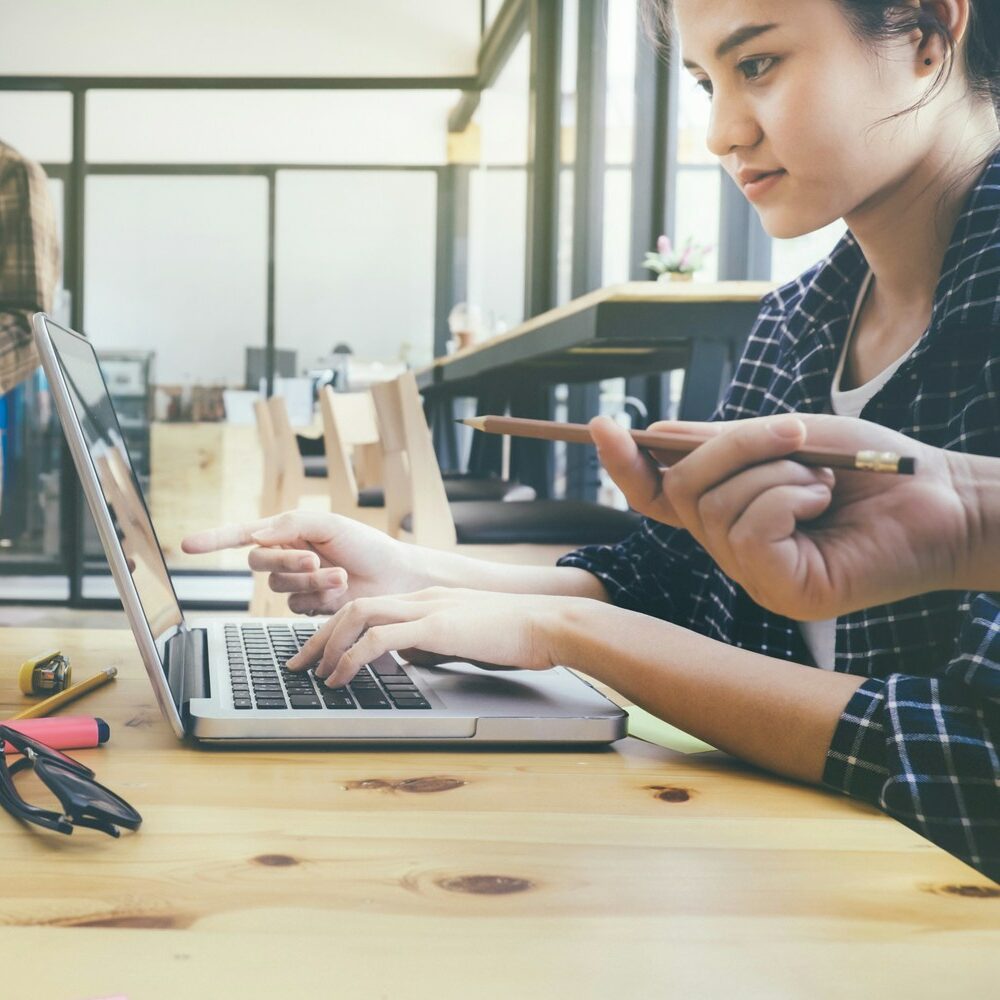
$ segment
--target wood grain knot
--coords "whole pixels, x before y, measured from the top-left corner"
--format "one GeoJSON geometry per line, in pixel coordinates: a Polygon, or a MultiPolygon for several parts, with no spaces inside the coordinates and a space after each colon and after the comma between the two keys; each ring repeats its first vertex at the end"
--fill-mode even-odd
{"type": "Polygon", "coordinates": [[[299,860],[291,856],[283,854],[265,854],[252,857],[252,862],[260,865],[274,867],[288,867],[300,864],[299,860]]]}
{"type": "Polygon", "coordinates": [[[400,791],[412,793],[426,793],[448,791],[464,786],[465,782],[458,779],[439,776],[432,776],[408,779],[397,783],[393,786],[400,791]]]}
{"type": "Polygon", "coordinates": [[[513,877],[494,875],[470,875],[437,880],[436,884],[441,888],[450,892],[484,895],[504,895],[527,891],[535,887],[530,880],[513,877]]]}
{"type": "Polygon", "coordinates": [[[647,788],[657,793],[655,797],[660,800],[671,803],[679,803],[689,801],[691,797],[691,792],[687,789],[678,787],[660,786],[647,786],[647,788]]]}
{"type": "Polygon", "coordinates": [[[945,885],[936,889],[937,892],[968,898],[1000,898],[1000,887],[994,887],[978,885],[945,885]]]}
{"type": "Polygon", "coordinates": [[[112,928],[110,927],[141,929],[171,929],[188,927],[190,922],[187,918],[183,919],[170,915],[114,914],[106,916],[98,916],[69,921],[62,926],[93,928],[112,928]]]}
{"type": "Polygon", "coordinates": [[[344,785],[346,790],[366,790],[379,789],[412,793],[427,793],[448,791],[464,786],[466,782],[459,779],[442,776],[427,776],[392,782],[381,779],[368,779],[351,781],[344,785]]]}

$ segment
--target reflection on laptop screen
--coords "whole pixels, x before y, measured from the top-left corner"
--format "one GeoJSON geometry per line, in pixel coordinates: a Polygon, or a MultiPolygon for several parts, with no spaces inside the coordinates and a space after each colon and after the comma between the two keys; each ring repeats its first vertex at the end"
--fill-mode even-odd
{"type": "Polygon", "coordinates": [[[90,345],[48,320],[46,325],[105,500],[153,638],[157,640],[173,627],[181,625],[183,618],[124,440],[96,355],[90,345]]]}

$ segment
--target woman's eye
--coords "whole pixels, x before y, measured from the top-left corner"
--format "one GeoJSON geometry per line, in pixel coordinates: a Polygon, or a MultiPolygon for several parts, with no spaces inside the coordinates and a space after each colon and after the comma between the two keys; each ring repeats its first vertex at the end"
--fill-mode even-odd
{"type": "Polygon", "coordinates": [[[699,80],[696,80],[696,87],[702,90],[706,94],[711,97],[713,93],[713,88],[710,80],[706,79],[699,80]]]}
{"type": "Polygon", "coordinates": [[[744,75],[747,80],[756,80],[768,72],[777,61],[775,57],[751,57],[739,63],[738,68],[744,75]]]}

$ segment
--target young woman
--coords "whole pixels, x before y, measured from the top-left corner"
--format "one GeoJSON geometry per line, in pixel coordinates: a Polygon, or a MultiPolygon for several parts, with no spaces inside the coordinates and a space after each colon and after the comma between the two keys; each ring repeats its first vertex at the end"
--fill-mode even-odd
{"type": "MultiPolygon", "coordinates": [[[[250,565],[269,572],[296,612],[334,614],[295,662],[337,686],[386,648],[541,669],[560,663],[580,668],[656,714],[740,757],[782,774],[844,791],[872,802],[991,875],[1000,878],[996,703],[944,682],[950,664],[975,638],[980,606],[972,593],[940,591],[852,610],[837,619],[803,625],[757,604],[736,581],[747,579],[722,531],[696,526],[653,502],[660,487],[614,429],[599,422],[595,428],[606,464],[641,508],[657,517],[618,546],[583,548],[550,569],[485,564],[452,553],[420,552],[336,516],[294,514],[189,538],[187,551],[253,544],[250,565]],[[929,742],[938,750],[932,757],[914,752],[929,742]]],[[[765,299],[738,371],[717,413],[721,421],[788,412],[858,415],[935,448],[1000,456],[1000,136],[995,105],[1000,91],[1000,5],[989,0],[687,0],[662,1],[656,12],[676,19],[686,68],[713,99],[709,145],[776,237],[794,237],[844,217],[850,230],[828,258],[765,299]]],[[[785,477],[775,484],[794,495],[789,517],[814,517],[830,504],[830,475],[764,457],[747,475],[785,477]]],[[[707,448],[687,458],[665,477],[703,485],[718,471],[707,448]]]]}

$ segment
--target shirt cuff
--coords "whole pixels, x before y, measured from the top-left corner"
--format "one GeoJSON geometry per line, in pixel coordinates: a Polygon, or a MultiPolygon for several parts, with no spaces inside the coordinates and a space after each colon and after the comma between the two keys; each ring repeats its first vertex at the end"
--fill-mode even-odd
{"type": "Polygon", "coordinates": [[[886,682],[878,679],[868,679],[857,689],[841,715],[828,751],[822,780],[824,785],[879,806],[887,777],[884,720],[886,682]]]}

